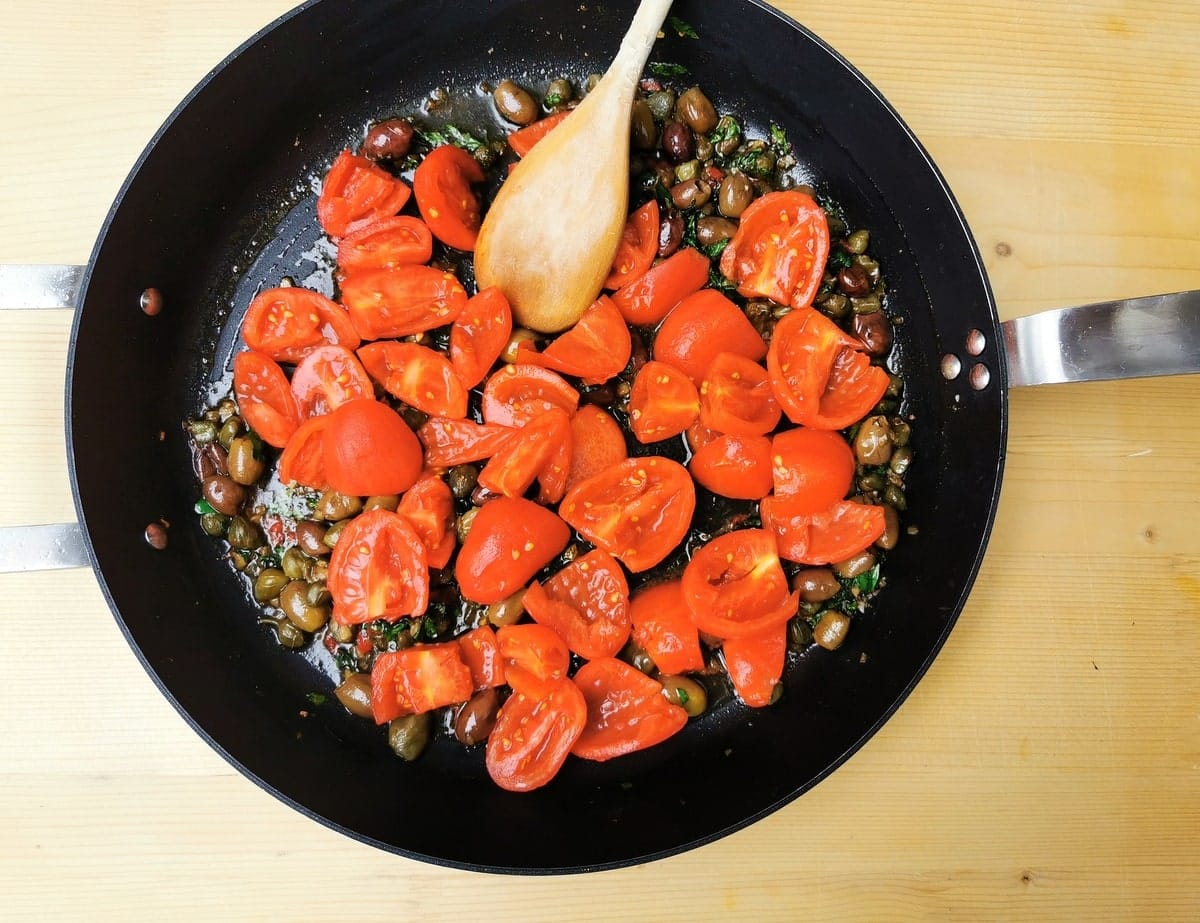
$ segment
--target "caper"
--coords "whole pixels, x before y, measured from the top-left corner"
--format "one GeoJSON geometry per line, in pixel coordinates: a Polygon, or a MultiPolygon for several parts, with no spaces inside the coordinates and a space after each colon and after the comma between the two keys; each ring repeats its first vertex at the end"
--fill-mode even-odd
{"type": "Polygon", "coordinates": [[[721,139],[714,142],[715,151],[722,156],[727,156],[735,152],[741,143],[741,129],[736,119],[732,116],[727,115],[720,118],[713,132],[713,137],[721,139]]]}
{"type": "Polygon", "coordinates": [[[307,555],[314,557],[328,555],[331,549],[325,545],[324,540],[328,527],[323,524],[310,520],[303,520],[298,522],[295,529],[297,542],[297,546],[307,555]]]}
{"type": "Polygon", "coordinates": [[[475,465],[467,464],[461,464],[450,469],[447,476],[447,481],[453,495],[456,499],[463,500],[474,490],[478,478],[479,470],[475,465]]]}
{"type": "Polygon", "coordinates": [[[307,600],[308,584],[303,580],[292,580],[279,592],[279,607],[291,622],[304,631],[311,632],[319,630],[328,620],[330,612],[327,607],[310,605],[307,600]]]}
{"type": "Polygon", "coordinates": [[[833,565],[833,570],[836,574],[844,579],[852,579],[871,570],[875,566],[876,560],[875,554],[868,550],[865,550],[833,565]]]}
{"type": "Polygon", "coordinates": [[[363,511],[381,509],[393,512],[397,509],[400,501],[399,495],[373,495],[368,497],[363,501],[362,508],[363,511]]]}
{"type": "Polygon", "coordinates": [[[814,639],[819,646],[828,650],[835,650],[842,644],[848,632],[850,625],[850,618],[846,614],[836,610],[829,610],[822,617],[814,629],[814,639]]]}
{"type": "Polygon", "coordinates": [[[849,313],[849,299],[839,292],[833,292],[818,298],[816,304],[821,311],[833,319],[841,319],[849,313]]]}
{"type": "Polygon", "coordinates": [[[218,429],[215,423],[207,420],[197,420],[189,423],[187,428],[190,435],[194,442],[199,445],[203,445],[211,443],[217,439],[218,429]]]}
{"type": "Polygon", "coordinates": [[[858,486],[861,491],[866,492],[877,492],[882,490],[886,486],[887,482],[886,476],[877,470],[871,470],[860,477],[858,481],[858,486]]]}
{"type": "Polygon", "coordinates": [[[584,85],[584,94],[593,92],[600,82],[603,75],[598,73],[591,73],[586,79],[584,85]]]}
{"type": "Polygon", "coordinates": [[[846,239],[844,246],[847,251],[856,255],[865,253],[869,245],[870,235],[869,231],[864,229],[860,229],[851,233],[846,239]]]}
{"type": "Polygon", "coordinates": [[[813,641],[813,630],[806,618],[796,617],[789,620],[788,625],[788,645],[794,650],[802,650],[808,647],[813,641]]]}
{"type": "Polygon", "coordinates": [[[276,568],[267,568],[260,572],[255,580],[253,588],[253,596],[258,603],[266,603],[278,596],[280,592],[288,583],[288,579],[284,572],[276,568]]]}
{"type": "Polygon", "coordinates": [[[855,264],[865,272],[872,286],[878,285],[881,279],[881,271],[879,263],[871,257],[865,254],[855,257],[855,264]]]}
{"type": "Polygon", "coordinates": [[[226,421],[218,431],[217,440],[222,447],[228,449],[233,439],[237,437],[241,431],[241,419],[235,416],[226,421]]]}
{"type": "Polygon", "coordinates": [[[857,314],[870,314],[882,310],[882,303],[880,297],[876,294],[870,294],[863,297],[850,297],[851,309],[857,314]]]}
{"type": "Polygon", "coordinates": [[[676,103],[676,98],[673,91],[667,89],[657,91],[649,95],[646,100],[648,106],[654,118],[660,122],[665,122],[671,115],[676,103]]]}
{"type": "Polygon", "coordinates": [[[204,498],[214,510],[228,516],[232,516],[238,513],[246,497],[246,493],[244,487],[226,475],[213,475],[204,479],[201,486],[204,498]]]}
{"type": "Polygon", "coordinates": [[[365,718],[371,718],[373,714],[371,699],[371,679],[368,673],[349,673],[334,690],[334,695],[343,706],[353,714],[365,718]]]}
{"type": "Polygon", "coordinates": [[[715,149],[712,143],[706,135],[698,135],[695,139],[695,155],[698,160],[702,162],[708,162],[712,160],[715,154],[715,149]]]}
{"type": "Polygon", "coordinates": [[[347,519],[358,514],[362,510],[363,506],[361,498],[348,496],[333,490],[327,490],[321,496],[314,509],[314,516],[320,520],[337,521],[347,519]]]}
{"type": "Polygon", "coordinates": [[[680,95],[675,107],[675,114],[694,131],[698,133],[706,133],[712,131],[718,123],[718,118],[714,106],[698,86],[693,86],[680,95]]]}
{"type": "Polygon", "coordinates": [[[432,715],[428,712],[420,714],[404,716],[390,721],[388,727],[388,738],[389,746],[398,757],[407,761],[413,761],[419,757],[429,742],[432,728],[432,715]]]}
{"type": "Polygon", "coordinates": [[[643,673],[650,674],[656,670],[656,666],[650,654],[640,645],[631,639],[625,646],[620,654],[620,658],[628,663],[643,673]]]}
{"type": "Polygon", "coordinates": [[[328,631],[339,644],[347,644],[353,641],[355,636],[356,626],[345,625],[335,622],[329,622],[328,631]]]}
{"type": "Polygon", "coordinates": [[[283,572],[288,578],[293,580],[306,578],[311,561],[298,546],[292,546],[285,551],[281,559],[281,567],[283,572]]]}
{"type": "Polygon", "coordinates": [[[233,547],[244,550],[251,550],[259,546],[261,542],[258,528],[241,515],[232,517],[227,530],[226,538],[233,547]]]}
{"type": "Polygon", "coordinates": [[[455,716],[454,729],[455,737],[463,744],[469,746],[479,743],[487,739],[495,725],[499,708],[499,695],[495,688],[487,688],[478,692],[462,705],[455,716]]]}
{"type": "Polygon", "coordinates": [[[237,436],[228,443],[227,467],[229,471],[229,475],[235,482],[247,486],[252,485],[257,482],[264,472],[264,463],[256,456],[254,440],[247,436],[237,436]]]}
{"type": "Polygon", "coordinates": [[[301,648],[308,642],[302,631],[286,619],[263,618],[259,620],[259,624],[268,624],[274,629],[278,643],[286,649],[293,650],[301,648]]]}
{"type": "Polygon", "coordinates": [[[525,90],[517,85],[512,81],[507,79],[502,81],[495,89],[493,96],[497,110],[504,119],[519,125],[528,125],[536,119],[538,114],[538,108],[531,95],[525,90]]]}
{"type": "Polygon", "coordinates": [[[248,563],[248,559],[245,553],[235,548],[228,553],[228,560],[237,572],[245,572],[248,563]]]}
{"type": "Polygon", "coordinates": [[[479,511],[479,507],[473,507],[456,518],[455,525],[455,532],[460,544],[465,542],[475,518],[479,511]]]}
{"type": "Polygon", "coordinates": [[[911,426],[901,418],[892,418],[891,422],[893,443],[897,448],[907,446],[911,435],[911,426]]]}
{"type": "Polygon", "coordinates": [[[548,108],[560,107],[572,101],[574,94],[574,89],[570,81],[565,78],[557,78],[549,83],[544,102],[548,108]]]}
{"type": "Polygon", "coordinates": [[[732,238],[737,233],[737,225],[727,219],[715,216],[707,216],[697,220],[696,231],[697,242],[702,246],[707,247],[732,238]]]}
{"type": "Polygon", "coordinates": [[[882,506],[885,519],[885,531],[875,542],[876,546],[884,550],[892,550],[898,542],[900,531],[900,521],[898,512],[894,507],[886,504],[882,506]]]}
{"type": "Polygon", "coordinates": [[[216,408],[216,415],[217,421],[223,424],[238,413],[238,408],[236,402],[230,398],[224,398],[218,404],[216,408]]]}
{"type": "Polygon", "coordinates": [[[490,604],[487,608],[487,622],[496,627],[514,624],[521,618],[525,611],[524,604],[525,589],[523,588],[500,602],[490,604]]]}
{"type": "Polygon", "coordinates": [[[539,336],[534,332],[525,328],[518,328],[513,329],[508,342],[501,354],[503,361],[512,365],[519,361],[518,352],[521,343],[534,344],[539,336]]]}
{"type": "Polygon", "coordinates": [[[329,562],[327,558],[313,559],[308,578],[310,582],[319,582],[327,580],[328,574],[329,562]]]}
{"type": "Polygon", "coordinates": [[[910,447],[904,446],[894,450],[889,466],[892,473],[899,477],[904,477],[911,464],[915,453],[910,447]]]}
{"type": "Polygon", "coordinates": [[[686,675],[668,675],[660,678],[663,688],[663,695],[670,703],[683,707],[689,717],[697,717],[706,711],[708,702],[708,696],[706,688],[700,683],[686,675]]]}
{"type": "Polygon", "coordinates": [[[885,488],[883,496],[884,502],[902,512],[907,509],[907,503],[906,496],[903,490],[894,485],[889,485],[885,488]]]}
{"type": "Polygon", "coordinates": [[[877,415],[868,418],[861,424],[854,440],[854,452],[859,463],[866,466],[886,465],[890,460],[893,449],[890,424],[885,416],[877,415]]]}
{"type": "Polygon", "coordinates": [[[754,187],[748,178],[740,173],[729,173],[721,182],[718,194],[718,208],[722,215],[731,218],[740,217],[753,200],[755,195],[754,187]]]}
{"type": "Polygon", "coordinates": [[[813,567],[799,571],[792,580],[793,590],[800,592],[802,601],[813,603],[823,602],[831,598],[840,591],[841,585],[829,568],[823,567],[813,567]]]}
{"type": "Polygon", "coordinates": [[[654,148],[657,140],[657,127],[652,113],[645,100],[639,99],[634,102],[631,113],[631,142],[634,147],[641,150],[649,150],[654,148]]]}
{"type": "MultiPolygon", "coordinates": [[[[673,179],[675,183],[690,181],[696,179],[699,174],[699,162],[694,159],[690,159],[678,164],[674,169],[673,175],[673,179]]],[[[664,185],[672,186],[674,183],[668,183],[664,185]]]]}
{"type": "Polygon", "coordinates": [[[205,534],[211,537],[218,538],[224,536],[229,521],[228,517],[216,512],[202,514],[200,522],[201,527],[205,534]]]}
{"type": "Polygon", "coordinates": [[[305,596],[307,603],[311,606],[325,606],[330,604],[332,597],[330,592],[324,579],[317,579],[308,581],[307,590],[305,596]]]}

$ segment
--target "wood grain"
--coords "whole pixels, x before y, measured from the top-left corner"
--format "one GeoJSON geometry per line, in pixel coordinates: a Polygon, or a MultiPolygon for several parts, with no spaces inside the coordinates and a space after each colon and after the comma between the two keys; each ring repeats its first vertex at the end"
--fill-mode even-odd
{"type": "MultiPolygon", "coordinates": [[[[748,829],[700,850],[646,866],[577,878],[513,879],[445,870],[380,853],[307,821],[246,781],[206,747],[156,691],[119,632],[89,571],[0,577],[3,633],[13,654],[0,679],[0,917],[15,919],[479,919],[746,919],[1196,919],[1200,912],[1200,435],[1196,422],[1197,377],[1015,391],[1005,487],[991,545],[974,593],[944,651],[901,711],[849,763],[804,798],[748,829]]],[[[1115,297],[1200,287],[1200,8],[1190,0],[1080,0],[1071,4],[862,0],[854,5],[778,3],[841,51],[881,89],[930,150],[959,198],[988,265],[1002,316],[1115,297]]],[[[288,0],[128,0],[120,5],[8,0],[0,43],[0,260],[75,263],[86,259],[109,204],[139,152],[180,98],[222,57],[289,6],[288,0]]],[[[0,525],[71,518],[60,403],[70,317],[51,311],[0,316],[7,360],[0,369],[0,525]]]]}

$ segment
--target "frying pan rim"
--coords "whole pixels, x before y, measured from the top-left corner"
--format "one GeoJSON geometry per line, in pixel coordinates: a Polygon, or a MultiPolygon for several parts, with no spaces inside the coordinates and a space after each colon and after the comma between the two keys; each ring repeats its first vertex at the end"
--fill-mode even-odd
{"type": "Polygon", "coordinates": [[[892,118],[935,181],[957,221],[970,258],[969,268],[978,281],[993,329],[988,339],[995,345],[997,360],[991,387],[999,389],[998,440],[994,485],[977,552],[963,576],[958,605],[946,615],[943,627],[914,674],[875,721],[820,772],[774,802],[732,824],[674,846],[601,863],[537,868],[493,865],[452,860],[384,843],[324,816],[275,787],[237,759],[184,708],[146,656],[123,616],[101,567],[83,505],[76,461],[73,383],[80,328],[92,277],[110,230],[130,190],[159,143],[183,113],[228,66],[279,27],[326,0],[306,0],[258,30],[212,67],[173,109],[141,152],[123,181],[101,225],[82,277],[70,334],[66,366],[64,407],[69,479],[73,501],[91,567],[110,610],[130,648],[160,692],[187,723],[226,762],[268,794],[321,825],[357,841],[409,859],[472,872],[515,875],[566,875],[623,868],[680,854],[721,839],[754,824],[810,791],[859,751],[900,708],[937,658],[965,607],[987,551],[1000,498],[1007,451],[1008,427],[1008,380],[1004,347],[994,295],[979,249],[960,206],[940,169],[900,114],[856,66],[814,32],[764,0],[743,0],[821,49],[844,70],[847,76],[892,118]]]}

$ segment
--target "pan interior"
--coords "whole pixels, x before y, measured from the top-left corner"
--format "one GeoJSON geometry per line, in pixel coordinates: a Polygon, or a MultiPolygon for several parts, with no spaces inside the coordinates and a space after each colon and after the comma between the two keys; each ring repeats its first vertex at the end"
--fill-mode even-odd
{"type": "Polygon", "coordinates": [[[480,755],[445,741],[412,765],[395,759],[379,731],[332,704],[314,707],[305,695],[328,690],[328,679],[305,658],[283,652],[255,622],[255,609],[191,511],[197,493],[180,427],[228,362],[239,314],[253,292],[289,275],[318,286],[329,267],[313,214],[315,180],[339,150],[357,143],[367,122],[409,112],[438,87],[464,91],[470,117],[488,108],[473,86],[510,77],[536,84],[564,74],[579,79],[606,66],[632,13],[633,2],[583,4],[522,0],[446,4],[314,0],[245,45],[184,102],[144,154],[110,214],[89,271],[69,363],[68,423],[77,500],[104,590],[131,643],[161,688],[202,735],[251,778],[320,821],[377,846],[438,863],[507,872],[562,872],[626,865],[698,845],[753,821],[801,794],[835,768],[876,730],[922,675],[959,613],[986,542],[1003,460],[1005,403],[1000,361],[992,361],[993,386],[981,392],[941,377],[937,363],[975,327],[999,344],[994,306],[971,237],[936,169],[899,119],[862,77],[818,40],[759,2],[676,2],[674,14],[695,27],[699,41],[667,34],[651,58],[683,65],[718,106],[762,127],[774,120],[788,131],[811,183],[844,206],[851,226],[867,227],[889,283],[889,308],[904,321],[896,331],[917,458],[909,480],[909,523],[917,528],[887,560],[888,587],[837,652],[810,651],[789,669],[782,702],[756,713],[734,706],[701,720],[658,748],[603,765],[572,760],[552,785],[526,796],[503,793],[487,780],[480,755]],[[142,539],[148,522],[170,523],[168,550],[155,552],[142,539]],[[163,314],[149,318],[138,310],[139,294],[150,285],[164,293],[163,314]],[[471,839],[456,814],[490,835],[471,839]]]}

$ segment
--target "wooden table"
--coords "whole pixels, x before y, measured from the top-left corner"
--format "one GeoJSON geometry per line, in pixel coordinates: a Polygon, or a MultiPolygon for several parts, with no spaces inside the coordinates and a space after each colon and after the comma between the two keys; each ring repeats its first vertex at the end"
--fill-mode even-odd
{"type": "MultiPolygon", "coordinates": [[[[0,577],[8,661],[0,677],[0,916],[8,919],[568,919],[1080,919],[1200,918],[1200,583],[1200,377],[1027,390],[1012,394],[1008,473],[993,540],[975,592],[945,650],[907,704],[863,750],[811,793],[757,825],[703,849],[644,867],[568,879],[511,879],[440,869],[377,852],[306,820],[242,778],[200,741],[157,692],[123,641],[89,571],[0,577]]],[[[1002,317],[1095,300],[1200,287],[1200,9],[1193,0],[982,0],[861,0],[854,4],[779,2],[856,63],[911,123],[955,188],[990,270],[1002,317]]],[[[84,262],[115,191],[146,141],[180,98],[231,49],[290,5],[290,0],[126,0],[122,3],[6,0],[0,41],[0,259],[11,262],[84,262]]],[[[60,403],[69,317],[63,312],[5,312],[0,327],[7,358],[0,373],[0,525],[72,519],[60,403]]]]}

